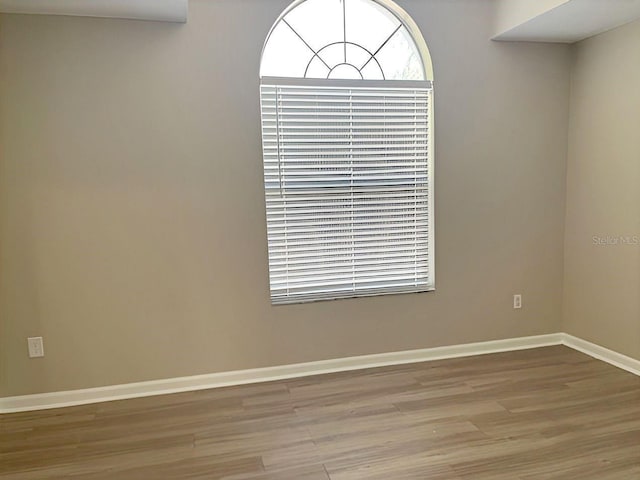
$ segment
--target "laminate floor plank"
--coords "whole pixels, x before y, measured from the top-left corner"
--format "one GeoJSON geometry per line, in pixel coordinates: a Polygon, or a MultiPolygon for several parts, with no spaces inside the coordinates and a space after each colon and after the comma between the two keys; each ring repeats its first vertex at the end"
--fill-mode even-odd
{"type": "Polygon", "coordinates": [[[281,381],[0,416],[0,479],[5,480],[65,479],[108,480],[182,479],[257,480],[561,480],[640,480],[640,378],[562,346],[329,374],[281,381]]]}

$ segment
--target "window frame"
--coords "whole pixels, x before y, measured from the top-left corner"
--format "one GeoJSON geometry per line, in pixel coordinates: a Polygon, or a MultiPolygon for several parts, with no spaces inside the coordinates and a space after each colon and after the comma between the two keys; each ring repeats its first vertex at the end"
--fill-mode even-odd
{"type": "MultiPolygon", "coordinates": [[[[428,284],[408,292],[401,289],[392,289],[370,293],[354,291],[344,294],[336,290],[336,295],[318,295],[313,298],[304,298],[294,297],[274,300],[271,276],[271,261],[269,261],[270,273],[269,281],[271,302],[275,305],[294,304],[339,299],[399,294],[431,292],[435,290],[435,234],[434,227],[435,223],[434,190],[434,94],[433,69],[431,59],[427,45],[417,25],[409,15],[396,4],[390,0],[368,0],[381,6],[396,17],[406,29],[419,52],[424,70],[424,80],[406,80],[388,79],[382,80],[348,79],[336,79],[260,76],[260,86],[296,86],[362,88],[428,88],[430,92],[430,100],[428,104],[428,120],[427,135],[428,139],[427,158],[427,210],[428,224],[427,229],[428,247],[428,284]]],[[[301,4],[309,0],[296,0],[283,12],[273,25],[263,47],[263,54],[273,31],[280,22],[290,12],[301,4]]],[[[263,112],[260,116],[264,122],[263,112]]],[[[263,156],[265,151],[263,143],[263,156]]]]}
{"type": "MultiPolygon", "coordinates": [[[[424,70],[424,81],[434,81],[434,77],[432,59],[429,49],[420,29],[417,24],[409,14],[395,2],[391,0],[368,0],[379,5],[395,16],[407,30],[414,42],[421,57],[424,70]]],[[[270,38],[274,30],[289,13],[300,5],[309,0],[294,0],[278,17],[271,27],[263,45],[260,57],[260,64],[262,64],[262,60],[270,38]]],[[[298,78],[296,77],[281,77],[273,76],[267,78],[298,78]]],[[[404,81],[402,80],[383,80],[386,81],[404,81]]],[[[370,82],[375,80],[366,80],[370,82]]],[[[261,80],[264,77],[260,76],[261,80]]]]}

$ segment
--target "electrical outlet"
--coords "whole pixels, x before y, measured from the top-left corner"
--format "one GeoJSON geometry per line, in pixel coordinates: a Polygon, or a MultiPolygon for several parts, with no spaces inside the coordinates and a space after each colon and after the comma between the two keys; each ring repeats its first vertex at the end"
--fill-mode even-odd
{"type": "Polygon", "coordinates": [[[44,357],[43,337],[28,337],[28,343],[29,357],[32,358],[40,357],[44,357]]]}
{"type": "Polygon", "coordinates": [[[522,307],[522,295],[520,294],[515,294],[513,297],[513,308],[516,309],[521,309],[522,307]]]}

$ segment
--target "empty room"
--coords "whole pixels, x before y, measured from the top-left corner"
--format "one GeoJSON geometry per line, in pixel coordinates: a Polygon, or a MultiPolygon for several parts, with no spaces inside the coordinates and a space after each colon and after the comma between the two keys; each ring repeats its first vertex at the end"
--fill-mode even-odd
{"type": "Polygon", "coordinates": [[[76,479],[353,480],[640,480],[640,0],[0,0],[0,477],[4,480],[76,479]]]}

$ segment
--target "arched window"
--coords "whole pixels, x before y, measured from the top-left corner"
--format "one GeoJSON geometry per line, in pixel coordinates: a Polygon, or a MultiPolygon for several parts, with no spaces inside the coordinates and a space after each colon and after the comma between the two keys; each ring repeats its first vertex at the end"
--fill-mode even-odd
{"type": "Polygon", "coordinates": [[[260,69],[263,152],[271,297],[273,304],[384,294],[420,292],[434,290],[433,191],[433,76],[429,51],[418,28],[408,15],[390,0],[296,0],[276,21],[265,43],[260,69]]]}

